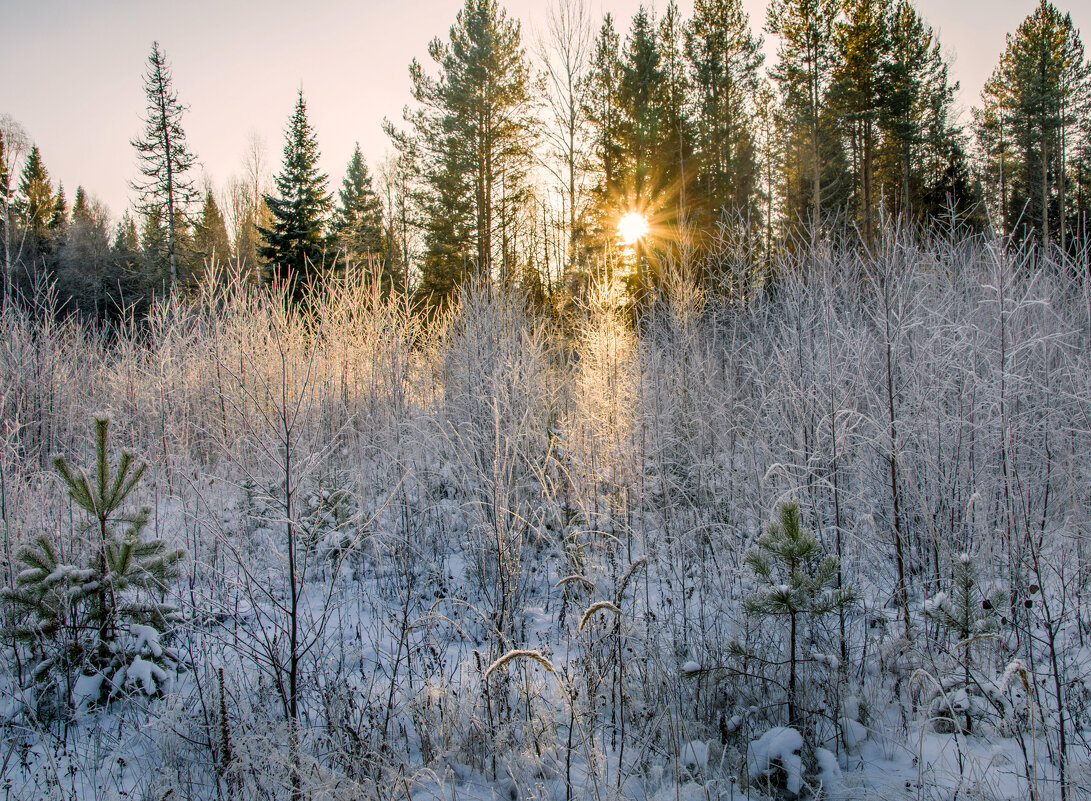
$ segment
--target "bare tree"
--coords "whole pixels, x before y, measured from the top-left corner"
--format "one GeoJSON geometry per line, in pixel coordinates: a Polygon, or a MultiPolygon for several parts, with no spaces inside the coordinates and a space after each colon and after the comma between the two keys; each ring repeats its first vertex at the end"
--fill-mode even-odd
{"type": "Polygon", "coordinates": [[[577,218],[583,192],[583,178],[588,168],[585,143],[587,120],[584,112],[587,72],[593,45],[593,32],[586,0],[557,0],[549,9],[544,34],[540,35],[537,44],[537,51],[543,67],[547,84],[546,101],[550,116],[544,135],[550,153],[544,165],[562,186],[562,195],[567,217],[568,236],[566,265],[570,271],[575,263],[578,232],[577,218]]]}

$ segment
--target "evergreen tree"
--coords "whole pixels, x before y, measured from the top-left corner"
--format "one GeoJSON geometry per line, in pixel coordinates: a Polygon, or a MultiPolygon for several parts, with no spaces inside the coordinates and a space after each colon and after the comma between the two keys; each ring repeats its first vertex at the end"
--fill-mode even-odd
{"type": "MultiPolygon", "coordinates": [[[[971,675],[973,638],[996,632],[1000,624],[1002,611],[1008,603],[1007,592],[995,587],[989,592],[984,591],[978,581],[973,557],[967,553],[962,553],[954,560],[952,585],[949,592],[942,592],[926,602],[924,609],[925,615],[940,627],[956,637],[958,641],[957,649],[963,671],[962,688],[968,694],[972,683],[971,675]]],[[[967,697],[965,704],[965,733],[972,730],[973,711],[967,697]]],[[[949,717],[950,710],[944,701],[934,711],[941,717],[949,717]]]]}
{"type": "Polygon", "coordinates": [[[415,60],[409,69],[415,98],[422,107],[407,117],[414,129],[412,150],[425,183],[419,201],[425,216],[425,253],[418,295],[432,306],[446,302],[472,269],[490,279],[510,280],[515,274],[511,261],[510,231],[516,213],[529,197],[528,172],[532,163],[538,125],[532,109],[530,70],[521,42],[521,27],[493,0],[466,0],[449,32],[450,41],[433,40],[428,51],[439,68],[439,77],[429,77],[415,60]]]}
{"type": "Polygon", "coordinates": [[[65,238],[57,256],[57,285],[63,301],[70,301],[74,308],[87,317],[102,318],[108,309],[107,294],[117,280],[109,242],[108,215],[103,205],[90,199],[81,185],[77,190],[65,238]]]}
{"type": "Polygon", "coordinates": [[[347,168],[332,226],[333,232],[343,256],[353,262],[385,263],[382,203],[373,188],[372,178],[357,143],[347,168]]]}
{"type": "Polygon", "coordinates": [[[693,176],[694,127],[691,115],[692,89],[684,52],[686,27],[676,2],[670,0],[658,27],[658,43],[663,80],[661,105],[662,111],[662,129],[658,184],[667,191],[661,189],[659,205],[664,208],[652,220],[661,226],[675,218],[679,230],[684,236],[689,220],[691,204],[687,195],[693,176]]]}
{"type": "Polygon", "coordinates": [[[195,278],[202,276],[206,267],[215,264],[225,264],[232,259],[232,252],[225,221],[213,194],[210,189],[206,191],[200,216],[194,228],[193,247],[193,268],[192,273],[195,278]]]}
{"type": "Polygon", "coordinates": [[[879,152],[879,120],[886,96],[886,73],[883,60],[890,49],[888,22],[888,0],[844,0],[845,19],[837,25],[835,38],[839,63],[833,73],[830,100],[836,111],[847,141],[853,167],[853,209],[865,243],[870,243],[874,240],[877,208],[877,163],[879,152]]]}
{"type": "Polygon", "coordinates": [[[834,24],[838,14],[838,0],[772,0],[768,8],[766,30],[779,37],[778,62],[769,74],[779,88],[783,106],[782,123],[784,127],[787,214],[794,221],[806,220],[808,216],[817,224],[821,222],[825,204],[840,173],[841,154],[826,107],[826,95],[835,61],[834,24]]]}
{"type": "Polygon", "coordinates": [[[293,300],[299,302],[319,276],[324,265],[326,244],[326,222],[332,199],[327,191],[327,176],[318,170],[319,151],[316,136],[308,121],[303,94],[301,89],[286,134],[282,169],[276,179],[277,196],[265,195],[264,199],[272,215],[270,227],[258,227],[266,243],[259,251],[262,258],[267,259],[270,276],[284,284],[293,300]]]}
{"type": "Polygon", "coordinates": [[[30,241],[28,245],[32,259],[48,249],[51,236],[50,224],[53,220],[56,209],[56,199],[53,194],[51,184],[38,147],[33,146],[24,164],[19,185],[16,206],[19,222],[25,231],[30,241]]]}
{"type": "Polygon", "coordinates": [[[188,224],[188,208],[198,193],[187,173],[197,160],[187,147],[180,119],[185,108],[180,102],[173,87],[171,74],[165,56],[154,41],[144,80],[147,104],[143,135],[130,141],[137,152],[143,180],[131,184],[141,197],[141,211],[147,215],[157,208],[165,223],[167,256],[171,286],[179,279],[178,267],[180,250],[178,246],[188,224]]]}
{"type": "Polygon", "coordinates": [[[762,617],[787,617],[789,625],[789,638],[787,652],[789,675],[787,699],[788,725],[802,730],[803,717],[800,702],[801,689],[799,684],[798,665],[801,659],[798,649],[799,638],[805,636],[807,627],[816,619],[856,604],[856,594],[847,585],[834,589],[838,582],[838,560],[832,556],[824,556],[818,540],[812,532],[802,527],[798,504],[786,503],[779,507],[776,521],[770,525],[745,556],[746,564],[753,570],[760,587],[744,599],[744,608],[748,613],[762,617]]]}
{"type": "Polygon", "coordinates": [[[686,51],[696,101],[697,153],[700,163],[698,181],[706,211],[705,220],[711,222],[723,209],[746,212],[755,204],[757,190],[757,149],[754,137],[755,118],[750,99],[756,97],[759,85],[758,72],[763,60],[761,40],[750,31],[748,18],[740,0],[696,0],[693,15],[686,33],[686,51]]]}
{"type": "MultiPolygon", "coordinates": [[[[618,200],[624,193],[623,174],[622,112],[618,90],[621,80],[620,39],[614,27],[612,15],[607,12],[595,40],[584,99],[584,109],[591,131],[594,168],[593,173],[597,178],[591,189],[592,198],[590,228],[598,233],[598,238],[613,237],[608,218],[615,212],[618,200]]],[[[594,243],[601,248],[603,241],[594,243]]]]}
{"type": "MultiPolygon", "coordinates": [[[[644,210],[664,185],[662,170],[668,121],[665,107],[666,77],[661,65],[661,55],[654,20],[642,5],[634,17],[621,62],[621,72],[618,93],[622,113],[622,135],[628,206],[644,210]]],[[[654,215],[660,209],[650,209],[654,215]]]]}
{"type": "Polygon", "coordinates": [[[74,701],[77,675],[91,679],[81,683],[80,694],[87,695],[86,685],[98,687],[90,700],[103,703],[132,690],[150,696],[160,693],[180,659],[160,639],[170,625],[180,619],[177,609],[159,599],[177,576],[183,551],[170,549],[163,540],[143,538],[150,509],[131,509],[131,496],[147,468],[123,450],[115,469],[108,464],[108,419],[103,416],[95,419],[96,460],[92,473],[72,468],[64,457],[55,458],[55,467],[73,502],[87,515],[86,539],[78,544],[79,563],[65,560],[65,554],[51,536],[42,534],[15,556],[22,567],[14,587],[3,593],[23,614],[10,632],[27,644],[38,661],[32,677],[39,699],[39,709],[61,712],[74,701]]]}
{"type": "Polygon", "coordinates": [[[1063,14],[1047,0],[1043,0],[1007,39],[1006,51],[982,94],[983,108],[977,116],[981,149],[992,162],[993,198],[997,198],[1008,232],[1021,225],[1023,237],[1033,231],[1042,243],[1056,242],[1067,247],[1068,190],[1071,152],[1086,107],[1082,99],[1087,97],[1091,68],[1085,60],[1083,45],[1069,15],[1063,14]]]}
{"type": "Polygon", "coordinates": [[[160,207],[151,207],[145,211],[140,240],[141,292],[147,297],[163,288],[170,269],[169,232],[163,211],[160,207]]]}

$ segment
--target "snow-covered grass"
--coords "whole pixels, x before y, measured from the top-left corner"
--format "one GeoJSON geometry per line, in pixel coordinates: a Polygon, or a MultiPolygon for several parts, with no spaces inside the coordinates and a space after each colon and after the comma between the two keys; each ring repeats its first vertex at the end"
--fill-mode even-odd
{"type": "MultiPolygon", "coordinates": [[[[69,709],[38,709],[31,649],[6,636],[0,684],[0,784],[9,798],[281,798],[758,799],[771,792],[851,799],[1077,799],[1091,792],[1091,544],[1088,539],[1091,474],[1091,310],[1087,263],[1004,251],[991,241],[960,239],[922,244],[892,234],[871,259],[825,246],[784,259],[771,290],[745,299],[711,295],[677,277],[634,327],[616,286],[591,286],[567,319],[528,307],[515,292],[473,284],[449,317],[425,326],[405,304],[357,283],[334,289],[307,317],[251,287],[235,285],[160,304],[146,323],[101,333],[12,311],[0,319],[0,442],[5,582],[15,581],[15,549],[40,532],[56,532],[73,551],[86,547],[85,528],[49,467],[52,453],[86,465],[92,411],[109,412],[116,441],[150,463],[141,501],[152,509],[149,530],[187,550],[186,578],[169,589],[186,622],[167,632],[132,631],[149,651],[168,646],[183,662],[162,698],[133,697],[103,709],[88,703],[93,677],[75,676],[69,709]],[[758,585],[743,555],[789,498],[862,600],[843,614],[799,618],[800,721],[788,728],[788,619],[746,615],[742,603],[758,585]],[[955,567],[965,553],[982,587],[1006,591],[996,628],[963,638],[925,613],[953,602],[955,567]]],[[[133,682],[160,688],[162,678],[134,663],[133,682]]]]}

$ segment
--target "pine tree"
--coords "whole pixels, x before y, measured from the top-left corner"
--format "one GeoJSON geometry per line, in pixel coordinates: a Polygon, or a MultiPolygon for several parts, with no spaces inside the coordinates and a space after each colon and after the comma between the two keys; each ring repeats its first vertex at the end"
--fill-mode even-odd
{"type": "MultiPolygon", "coordinates": [[[[925,615],[943,629],[957,637],[959,657],[963,669],[962,686],[967,693],[971,687],[972,647],[974,638],[996,632],[1000,626],[1001,612],[1008,604],[1007,592],[995,587],[988,593],[983,590],[977,579],[975,561],[969,553],[962,553],[953,562],[953,578],[950,592],[942,592],[926,602],[924,609],[925,615]]],[[[965,713],[965,730],[968,734],[972,729],[972,709],[967,698],[965,713]]],[[[937,711],[943,716],[950,715],[950,710],[943,705],[937,711]]]]}
{"type": "Polygon", "coordinates": [[[778,62],[769,74],[779,87],[783,106],[784,140],[786,145],[785,168],[788,172],[787,213],[795,221],[804,220],[809,216],[816,225],[821,223],[829,185],[836,178],[841,154],[826,111],[826,95],[835,61],[834,24],[839,11],[837,0],[773,0],[768,7],[766,30],[780,39],[777,52],[778,62]]]}
{"type": "Polygon", "coordinates": [[[389,261],[385,246],[382,203],[373,188],[372,178],[357,143],[347,168],[333,222],[332,229],[343,257],[353,262],[380,267],[384,291],[390,291],[393,285],[392,277],[387,269],[389,261]]]}
{"type": "Polygon", "coordinates": [[[748,613],[762,617],[787,617],[789,624],[788,658],[789,672],[787,707],[789,726],[800,729],[803,719],[800,702],[798,643],[806,628],[813,620],[856,604],[856,595],[848,585],[834,590],[838,582],[838,560],[832,556],[823,556],[819,541],[812,532],[802,527],[799,506],[794,503],[785,503],[779,507],[776,521],[770,525],[758,540],[756,547],[747,550],[745,561],[758,579],[760,588],[744,599],[744,608],[748,613]]]}
{"type": "Polygon", "coordinates": [[[265,195],[264,199],[272,215],[271,226],[258,228],[266,244],[260,248],[260,255],[267,260],[270,277],[282,282],[294,302],[300,302],[320,275],[325,263],[327,217],[332,202],[327,190],[327,176],[318,170],[319,153],[316,135],[308,122],[303,94],[301,89],[286,133],[282,169],[276,179],[277,196],[265,195]]]}
{"type": "Polygon", "coordinates": [[[1070,151],[1086,109],[1082,98],[1088,97],[1091,67],[1085,59],[1084,48],[1070,17],[1045,0],[1041,0],[1033,13],[1008,37],[1006,49],[982,95],[983,107],[978,114],[979,144],[993,162],[994,198],[998,192],[1006,229],[1013,232],[1018,225],[1024,238],[1033,231],[1041,243],[1056,242],[1067,247],[1068,188],[1070,151]],[[1002,173],[1003,159],[1010,156],[1007,171],[1002,173]]]}
{"type": "Polygon", "coordinates": [[[853,167],[854,210],[865,244],[874,240],[877,211],[877,163],[879,152],[879,120],[886,95],[886,74],[883,61],[890,48],[887,20],[889,0],[845,0],[843,6],[846,19],[837,25],[835,39],[840,63],[833,73],[829,99],[836,110],[849,144],[853,167]]]}
{"type": "Polygon", "coordinates": [[[137,152],[144,179],[131,185],[141,196],[141,211],[147,215],[157,208],[165,223],[170,285],[174,285],[179,277],[178,267],[180,251],[178,244],[188,224],[188,209],[198,193],[187,173],[197,160],[187,147],[181,121],[185,107],[180,103],[173,87],[170,69],[157,42],[153,42],[145,76],[146,114],[143,135],[130,141],[137,152]]]}
{"type": "Polygon", "coordinates": [[[696,0],[686,36],[686,52],[695,93],[697,130],[696,147],[700,163],[698,181],[709,222],[723,210],[748,211],[755,203],[757,190],[757,150],[753,133],[755,121],[750,99],[758,95],[758,72],[763,60],[760,39],[750,31],[748,18],[740,0],[696,0]]]}
{"type": "Polygon", "coordinates": [[[413,148],[425,186],[419,199],[425,216],[425,253],[418,295],[432,306],[445,303],[472,270],[489,279],[511,280],[514,276],[509,231],[516,213],[529,197],[528,175],[539,128],[532,109],[530,69],[521,42],[520,23],[510,18],[495,0],[466,0],[449,32],[450,41],[433,40],[428,51],[439,68],[439,77],[428,76],[416,60],[410,66],[414,97],[422,107],[407,117],[414,129],[413,148]]]}
{"type": "Polygon", "coordinates": [[[225,221],[213,194],[210,189],[206,191],[201,213],[195,226],[192,250],[194,263],[192,272],[195,277],[202,276],[205,268],[214,264],[225,264],[232,259],[232,252],[225,221]]]}
{"type": "Polygon", "coordinates": [[[87,676],[98,691],[91,699],[100,703],[119,697],[131,689],[151,696],[161,692],[180,660],[160,639],[170,625],[180,619],[177,608],[159,599],[177,577],[183,551],[170,549],[163,540],[142,537],[150,510],[130,508],[131,496],[147,468],[124,450],[113,470],[108,462],[108,419],[102,416],[95,419],[96,460],[92,473],[72,468],[64,457],[56,457],[54,465],[72,500],[87,515],[86,540],[80,543],[81,564],[70,563],[53,537],[43,534],[16,554],[21,567],[15,586],[4,594],[23,614],[11,633],[28,644],[39,661],[33,676],[43,706],[63,709],[72,701],[78,675],[87,676]]]}

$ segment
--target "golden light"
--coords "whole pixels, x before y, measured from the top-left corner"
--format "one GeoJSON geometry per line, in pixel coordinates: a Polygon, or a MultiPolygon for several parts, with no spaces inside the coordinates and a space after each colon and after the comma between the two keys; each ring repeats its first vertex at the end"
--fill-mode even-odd
{"type": "Polygon", "coordinates": [[[631,211],[622,216],[619,220],[618,225],[618,233],[624,245],[629,246],[633,245],[647,234],[649,230],[649,225],[648,221],[644,215],[635,211],[631,211]]]}

